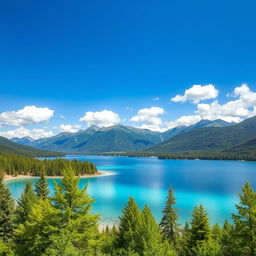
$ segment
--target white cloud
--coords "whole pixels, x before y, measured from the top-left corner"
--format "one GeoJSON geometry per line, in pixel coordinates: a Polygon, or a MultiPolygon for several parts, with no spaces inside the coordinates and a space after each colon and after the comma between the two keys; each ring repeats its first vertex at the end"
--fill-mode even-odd
{"type": "Polygon", "coordinates": [[[8,138],[8,139],[13,138],[19,138],[28,137],[26,136],[33,138],[33,139],[37,139],[42,138],[49,137],[53,136],[53,132],[51,131],[46,131],[43,129],[34,129],[30,130],[23,127],[19,127],[19,128],[12,130],[6,131],[2,131],[0,132],[0,136],[2,136],[8,138]]]}
{"type": "Polygon", "coordinates": [[[218,96],[218,90],[211,84],[207,84],[209,85],[194,85],[189,89],[185,90],[185,91],[184,95],[176,95],[175,97],[171,98],[171,101],[176,102],[183,102],[190,101],[194,103],[198,103],[203,100],[214,99],[218,96]]]}
{"type": "Polygon", "coordinates": [[[163,123],[162,119],[159,116],[164,114],[165,112],[163,108],[157,107],[153,107],[149,108],[144,108],[139,110],[136,115],[131,118],[130,121],[135,122],[146,122],[140,126],[140,128],[153,130],[156,131],[162,131],[161,126],[163,123]]]}
{"type": "Polygon", "coordinates": [[[155,101],[159,101],[160,99],[160,97],[156,97],[152,99],[155,101]]]}
{"type": "Polygon", "coordinates": [[[227,102],[226,104],[221,104],[216,100],[209,104],[205,104],[201,103],[197,105],[197,109],[194,113],[196,115],[187,116],[183,116],[174,121],[167,124],[168,128],[172,128],[179,125],[191,125],[203,119],[212,120],[221,119],[228,122],[239,122],[246,118],[247,118],[256,114],[256,93],[250,90],[247,84],[242,84],[242,85],[234,89],[233,93],[229,94],[228,93],[229,97],[233,97],[238,98],[227,102]]]}
{"type": "Polygon", "coordinates": [[[74,133],[78,131],[81,127],[80,125],[72,125],[68,124],[64,125],[66,124],[61,124],[60,127],[60,131],[63,132],[67,132],[74,133]]]}
{"type": "Polygon", "coordinates": [[[48,108],[42,108],[34,106],[27,106],[22,109],[15,111],[8,111],[0,113],[0,127],[7,126],[26,126],[28,125],[42,123],[47,121],[53,116],[54,112],[54,111],[48,108]]]}
{"type": "Polygon", "coordinates": [[[118,114],[114,112],[107,110],[102,110],[104,111],[94,112],[86,112],[84,116],[83,117],[79,119],[79,121],[84,122],[89,126],[95,125],[101,127],[106,127],[114,125],[120,122],[121,120],[118,114]]]}
{"type": "Polygon", "coordinates": [[[236,87],[233,92],[231,96],[238,98],[238,99],[228,102],[224,104],[219,104],[218,101],[215,101],[210,104],[198,104],[197,109],[195,113],[199,115],[204,119],[214,120],[217,119],[222,119],[229,122],[239,122],[245,118],[249,117],[255,114],[253,109],[256,105],[256,93],[250,90],[250,89],[246,84],[242,84],[240,87],[236,87]]]}

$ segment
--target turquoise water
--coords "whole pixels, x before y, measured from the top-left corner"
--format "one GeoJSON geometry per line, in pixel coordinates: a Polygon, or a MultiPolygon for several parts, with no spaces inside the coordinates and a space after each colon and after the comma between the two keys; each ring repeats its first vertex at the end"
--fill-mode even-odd
{"type": "MultiPolygon", "coordinates": [[[[86,160],[94,162],[99,170],[102,170],[114,175],[91,178],[87,178],[81,179],[80,184],[81,187],[88,184],[88,190],[90,194],[96,201],[93,206],[93,211],[101,214],[103,223],[115,223],[129,197],[133,196],[141,209],[146,203],[150,206],[156,218],[160,220],[168,189],[172,184],[177,201],[177,208],[179,208],[180,222],[183,223],[190,218],[194,206],[202,203],[209,213],[211,223],[223,223],[224,219],[231,219],[230,213],[235,212],[235,205],[238,201],[238,195],[243,184],[248,180],[255,189],[256,187],[256,163],[252,162],[224,161],[196,160],[160,160],[156,158],[139,158],[125,157],[103,156],[66,156],[67,159],[77,158],[79,160],[86,160]]],[[[8,185],[13,195],[17,199],[22,194],[26,179],[9,181],[8,185]]],[[[48,179],[51,190],[53,189],[53,183],[54,179],[48,179]]],[[[38,179],[32,178],[33,183],[38,179]]],[[[54,180],[59,182],[59,179],[54,180]]]]}

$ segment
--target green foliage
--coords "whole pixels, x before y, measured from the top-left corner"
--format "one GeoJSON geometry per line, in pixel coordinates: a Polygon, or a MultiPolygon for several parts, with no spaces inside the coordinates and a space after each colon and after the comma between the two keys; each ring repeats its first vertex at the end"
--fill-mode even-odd
{"type": "Polygon", "coordinates": [[[55,194],[52,199],[53,205],[60,213],[61,219],[61,226],[65,227],[66,231],[70,234],[72,243],[75,248],[86,253],[91,253],[95,250],[99,238],[97,222],[100,216],[93,214],[90,213],[91,209],[91,205],[94,201],[90,198],[87,192],[87,187],[82,188],[84,189],[79,190],[78,186],[79,178],[74,177],[75,173],[71,167],[63,171],[64,176],[60,183],[61,184],[55,184],[55,194]]]}
{"type": "MultiPolygon", "coordinates": [[[[151,148],[147,149],[147,151],[158,153],[175,153],[196,152],[200,151],[201,153],[208,152],[237,152],[236,146],[245,143],[255,137],[256,133],[256,117],[254,116],[238,124],[226,127],[209,127],[197,129],[179,134],[168,140],[151,148]]],[[[243,151],[243,147],[239,147],[239,152],[248,151],[248,147],[243,151]]],[[[255,143],[253,148],[251,148],[251,152],[255,152],[255,143]]]]}
{"type": "Polygon", "coordinates": [[[18,204],[15,212],[16,218],[16,224],[20,224],[25,223],[26,219],[27,220],[30,213],[33,207],[37,200],[36,196],[32,187],[32,183],[29,181],[27,181],[24,191],[21,196],[22,197],[18,200],[18,204]]]}
{"type": "Polygon", "coordinates": [[[117,248],[121,248],[125,250],[136,252],[137,250],[136,242],[138,239],[138,226],[140,225],[141,219],[141,215],[137,205],[133,198],[129,198],[128,204],[127,204],[123,210],[122,215],[119,220],[119,222],[118,229],[116,233],[115,246],[117,248]]]}
{"type": "Polygon", "coordinates": [[[198,208],[197,205],[194,209],[192,216],[191,226],[189,242],[189,247],[192,248],[199,245],[203,242],[208,240],[210,236],[210,227],[208,219],[208,216],[205,210],[201,204],[198,208]]]}
{"type": "Polygon", "coordinates": [[[202,205],[194,208],[191,224],[187,223],[182,229],[177,223],[178,216],[174,207],[175,199],[172,189],[169,191],[163,217],[160,226],[156,221],[150,209],[147,204],[141,212],[132,197],[124,208],[117,227],[108,227],[100,233],[98,225],[99,216],[91,213],[92,200],[87,193],[87,187],[79,189],[79,178],[75,177],[75,171],[70,167],[63,171],[64,176],[60,183],[55,185],[55,192],[53,197],[48,197],[46,182],[43,176],[36,189],[38,197],[33,191],[31,183],[28,182],[16,208],[16,218],[14,218],[14,204],[9,192],[3,181],[3,174],[0,179],[0,256],[7,256],[126,256],[239,256],[244,255],[255,256],[255,204],[256,197],[255,192],[247,182],[243,188],[240,197],[240,202],[237,206],[237,213],[233,214],[234,226],[225,221],[223,228],[216,224],[211,228],[208,220],[208,216],[202,205]]]}
{"type": "Polygon", "coordinates": [[[177,223],[179,217],[177,214],[177,208],[174,207],[176,203],[176,201],[172,188],[170,188],[168,194],[166,203],[165,207],[163,211],[163,215],[162,219],[160,223],[160,226],[162,230],[163,237],[175,246],[178,244],[180,228],[179,229],[180,224],[177,223]]]}
{"type": "Polygon", "coordinates": [[[33,142],[33,145],[41,149],[46,149],[56,151],[67,152],[92,153],[115,152],[120,152],[135,151],[140,150],[153,145],[161,141],[161,133],[157,132],[153,132],[148,130],[140,129],[134,127],[119,125],[114,125],[116,126],[99,128],[97,127],[91,127],[84,131],[80,131],[74,134],[64,133],[48,138],[43,141],[37,141],[33,142]]]}
{"type": "Polygon", "coordinates": [[[59,185],[56,183],[55,190],[55,195],[51,200],[39,198],[36,204],[34,204],[25,223],[19,225],[15,233],[16,249],[17,254],[23,256],[57,255],[64,255],[68,256],[79,255],[89,255],[97,252],[99,245],[99,236],[97,223],[98,219],[98,215],[90,214],[91,206],[93,201],[88,195],[86,191],[86,187],[79,191],[78,184],[79,179],[74,176],[74,172],[71,168],[64,171],[64,177],[59,185]]]}
{"type": "Polygon", "coordinates": [[[3,256],[14,256],[14,255],[11,249],[8,244],[4,243],[1,239],[0,242],[0,255],[3,256]]]}
{"type": "Polygon", "coordinates": [[[234,227],[225,220],[222,231],[221,242],[221,246],[222,254],[226,256],[230,256],[239,255],[234,252],[238,250],[238,249],[234,240],[235,236],[234,229],[234,227]]]}
{"type": "Polygon", "coordinates": [[[192,252],[190,253],[191,255],[202,256],[221,256],[223,255],[221,251],[221,246],[219,242],[210,238],[211,239],[205,240],[204,240],[200,243],[196,245],[196,246],[192,248],[192,252]]]}
{"type": "Polygon", "coordinates": [[[12,236],[14,227],[14,201],[11,196],[11,194],[4,182],[3,175],[3,173],[0,173],[0,240],[1,238],[3,242],[8,242],[12,236]]]}
{"type": "Polygon", "coordinates": [[[0,170],[6,173],[6,174],[15,175],[21,174],[26,175],[30,174],[36,176],[47,175],[49,176],[62,175],[62,171],[70,167],[74,169],[77,176],[87,174],[97,174],[97,169],[95,165],[87,161],[83,161],[83,162],[75,160],[70,161],[65,159],[50,159],[41,160],[20,156],[9,154],[4,154],[0,152],[0,170]]]}
{"type": "Polygon", "coordinates": [[[61,156],[65,155],[63,153],[41,150],[28,146],[23,145],[12,141],[0,136],[0,151],[3,152],[26,156],[31,157],[48,157],[61,156]]]}
{"type": "Polygon", "coordinates": [[[171,249],[168,243],[163,243],[163,237],[162,237],[160,228],[153,216],[148,206],[146,205],[141,214],[141,222],[139,226],[138,234],[138,238],[139,240],[137,242],[139,245],[138,251],[139,255],[144,256],[167,255],[168,251],[171,249]]]}
{"type": "Polygon", "coordinates": [[[75,247],[72,243],[73,238],[71,233],[66,229],[61,229],[59,233],[57,234],[53,234],[50,238],[50,245],[46,250],[46,252],[42,255],[45,256],[80,256],[81,254],[81,252],[77,249],[75,247]]]}
{"type": "Polygon", "coordinates": [[[240,194],[240,203],[236,206],[238,214],[233,214],[233,218],[235,226],[235,231],[236,235],[235,237],[238,243],[244,254],[248,254],[252,256],[256,254],[256,193],[250,185],[251,184],[247,183],[242,187],[242,194],[240,194]]]}
{"type": "Polygon", "coordinates": [[[40,198],[45,199],[49,196],[48,195],[50,192],[49,188],[44,175],[43,174],[40,178],[40,179],[35,185],[35,192],[37,197],[40,198]]]}
{"type": "Polygon", "coordinates": [[[40,256],[45,253],[47,248],[51,246],[51,237],[55,234],[59,234],[61,227],[61,219],[59,211],[52,206],[48,200],[37,199],[39,200],[34,206],[29,214],[28,219],[25,223],[18,226],[15,233],[15,241],[16,243],[15,250],[18,256],[40,256]]]}

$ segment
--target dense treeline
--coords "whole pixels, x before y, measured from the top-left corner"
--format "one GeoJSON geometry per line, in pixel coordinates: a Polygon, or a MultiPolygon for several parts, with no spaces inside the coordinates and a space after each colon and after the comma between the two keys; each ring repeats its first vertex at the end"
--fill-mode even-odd
{"type": "Polygon", "coordinates": [[[16,206],[7,187],[3,181],[3,174],[0,178],[0,255],[11,256],[92,256],[195,256],[254,256],[256,252],[256,193],[248,183],[243,187],[240,196],[240,203],[236,205],[237,213],[232,215],[233,223],[225,222],[223,226],[209,224],[208,214],[202,205],[196,206],[193,211],[191,220],[183,226],[179,223],[178,210],[175,206],[176,202],[172,189],[169,190],[165,206],[163,208],[163,216],[160,224],[157,223],[150,209],[147,205],[141,211],[134,200],[130,198],[121,215],[118,226],[106,227],[100,233],[98,224],[100,215],[90,213],[93,201],[87,193],[87,187],[79,190],[78,186],[79,178],[75,178],[75,172],[70,168],[63,171],[64,177],[59,184],[55,184],[54,196],[49,197],[49,190],[44,176],[35,184],[35,192],[30,182],[27,183],[24,191],[16,206]]]}
{"type": "Polygon", "coordinates": [[[50,159],[40,160],[26,157],[3,153],[0,153],[0,170],[8,174],[16,176],[17,175],[26,175],[31,174],[29,175],[39,176],[43,174],[49,176],[62,175],[62,171],[68,167],[72,167],[75,171],[76,175],[93,174],[97,174],[97,168],[93,163],[86,161],[80,162],[82,161],[73,160],[69,161],[69,160],[59,158],[57,159],[50,159]]]}
{"type": "Polygon", "coordinates": [[[240,153],[218,152],[189,152],[183,153],[165,154],[149,152],[128,152],[126,153],[112,153],[100,154],[103,155],[116,155],[120,156],[137,157],[157,157],[160,159],[189,159],[194,160],[192,159],[209,160],[237,160],[252,161],[256,161],[256,153],[249,152],[245,153],[240,153]]]}

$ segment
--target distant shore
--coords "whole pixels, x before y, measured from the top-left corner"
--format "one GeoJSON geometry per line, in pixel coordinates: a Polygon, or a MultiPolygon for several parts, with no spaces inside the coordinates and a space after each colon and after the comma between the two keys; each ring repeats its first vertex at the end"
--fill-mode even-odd
{"type": "MultiPolygon", "coordinates": [[[[39,176],[35,176],[30,174],[26,175],[17,175],[17,176],[5,174],[4,179],[5,181],[9,181],[17,179],[35,178],[40,178],[39,176]]],[[[80,175],[79,178],[87,178],[100,177],[112,175],[114,174],[113,172],[99,171],[95,174],[88,174],[80,175]]],[[[59,179],[63,178],[63,176],[44,176],[48,179],[59,179]]]]}

